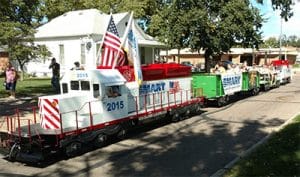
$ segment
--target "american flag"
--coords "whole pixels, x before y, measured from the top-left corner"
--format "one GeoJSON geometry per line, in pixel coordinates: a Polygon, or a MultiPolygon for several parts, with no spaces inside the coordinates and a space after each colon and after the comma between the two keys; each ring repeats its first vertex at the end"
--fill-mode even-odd
{"type": "Polygon", "coordinates": [[[104,39],[103,44],[102,59],[100,63],[100,66],[109,67],[118,66],[122,66],[126,64],[125,54],[121,47],[121,43],[119,35],[115,24],[112,16],[110,16],[110,20],[104,39]]]}

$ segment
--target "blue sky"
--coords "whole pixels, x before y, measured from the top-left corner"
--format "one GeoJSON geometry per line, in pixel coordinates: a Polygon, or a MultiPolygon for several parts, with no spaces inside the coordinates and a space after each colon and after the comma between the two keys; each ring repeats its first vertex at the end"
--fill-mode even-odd
{"type": "MultiPolygon", "coordinates": [[[[251,0],[252,4],[259,9],[264,18],[268,19],[266,20],[268,21],[263,24],[262,30],[263,34],[263,38],[275,37],[278,38],[280,34],[280,11],[273,11],[271,3],[271,0],[264,0],[264,4],[263,5],[255,3],[256,2],[255,0],[251,0]]],[[[295,0],[295,5],[291,8],[293,8],[293,13],[294,13],[293,17],[286,22],[282,19],[282,34],[288,36],[295,35],[299,37],[300,37],[300,4],[299,0],[295,0]]]]}

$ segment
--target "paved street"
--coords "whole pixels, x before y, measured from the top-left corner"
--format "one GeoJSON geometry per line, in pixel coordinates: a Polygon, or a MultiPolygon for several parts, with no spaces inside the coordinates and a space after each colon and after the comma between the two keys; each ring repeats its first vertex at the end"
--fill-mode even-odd
{"type": "Polygon", "coordinates": [[[75,158],[60,161],[56,163],[43,168],[32,167],[16,162],[8,162],[4,159],[0,159],[0,176],[39,176],[43,177],[50,176],[87,176],[91,177],[130,176],[151,176],[155,177],[162,176],[210,176],[223,167],[260,140],[299,112],[300,108],[300,74],[296,74],[291,84],[286,85],[268,92],[234,102],[227,106],[220,108],[209,107],[204,109],[204,113],[177,123],[168,124],[160,127],[151,127],[139,132],[138,135],[132,136],[128,139],[110,145],[104,148],[89,152],[75,158]]]}

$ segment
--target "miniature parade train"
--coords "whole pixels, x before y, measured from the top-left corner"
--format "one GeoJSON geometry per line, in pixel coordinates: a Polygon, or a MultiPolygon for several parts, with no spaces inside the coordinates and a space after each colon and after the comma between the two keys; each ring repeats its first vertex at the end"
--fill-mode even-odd
{"type": "MultiPolygon", "coordinates": [[[[265,77],[256,70],[238,73],[217,74],[191,73],[191,67],[178,64],[151,64],[141,67],[143,79],[142,83],[136,82],[133,68],[129,66],[116,67],[116,69],[108,69],[99,67],[93,70],[73,70],[66,72],[60,82],[62,94],[39,97],[38,110],[33,109],[34,120],[21,118],[18,110],[15,117],[6,117],[7,130],[0,134],[1,147],[6,149],[8,159],[26,162],[39,162],[44,160],[53,153],[63,152],[68,157],[76,156],[84,146],[92,144],[96,147],[103,147],[111,136],[124,137],[129,128],[140,126],[153,120],[168,118],[175,122],[193,113],[197,115],[206,100],[217,100],[219,106],[226,104],[228,100],[228,96],[236,93],[245,92],[255,95],[267,84],[278,83],[272,80],[277,74],[265,77]],[[36,118],[38,113],[40,120],[38,124],[36,118]]],[[[289,78],[285,81],[290,82],[289,78]]]]}

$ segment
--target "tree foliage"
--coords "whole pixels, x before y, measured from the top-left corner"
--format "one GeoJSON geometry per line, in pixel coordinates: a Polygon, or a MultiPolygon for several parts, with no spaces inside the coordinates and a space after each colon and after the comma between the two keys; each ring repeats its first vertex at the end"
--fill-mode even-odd
{"type": "MultiPolygon", "coordinates": [[[[274,10],[279,10],[281,11],[280,16],[281,14],[281,18],[282,18],[286,21],[293,16],[292,5],[294,5],[294,4],[293,0],[271,0],[272,4],[273,11],[274,10]]],[[[257,2],[263,4],[264,2],[264,0],[257,0],[257,2]]]]}
{"type": "Polygon", "coordinates": [[[230,0],[226,1],[220,0],[201,1],[191,0],[174,0],[163,8],[161,12],[155,15],[150,26],[150,33],[155,36],[157,36],[163,43],[165,38],[170,48],[179,48],[190,47],[190,48],[198,51],[205,50],[205,55],[206,61],[214,55],[229,51],[231,47],[238,44],[244,47],[257,47],[261,42],[261,34],[260,30],[263,20],[259,13],[259,11],[250,5],[249,1],[245,0],[230,0]]]}
{"type": "Polygon", "coordinates": [[[65,1],[57,0],[43,0],[42,10],[45,14],[48,19],[50,20],[66,12],[74,10],[78,10],[94,8],[99,10],[105,13],[111,13],[134,11],[135,18],[140,18],[144,20],[150,20],[151,16],[156,13],[157,8],[161,4],[163,0],[75,0],[77,1],[71,0],[63,0],[65,1]]]}
{"type": "MultiPolygon", "coordinates": [[[[299,49],[300,45],[300,38],[295,35],[289,36],[283,35],[281,40],[282,42],[282,46],[289,47],[287,46],[292,47],[298,47],[299,49]]],[[[278,48],[280,47],[280,43],[279,39],[278,39],[274,37],[269,37],[271,38],[266,39],[261,46],[263,48],[270,48],[268,47],[274,48],[278,48]]]]}
{"type": "Polygon", "coordinates": [[[26,63],[32,59],[36,58],[42,54],[50,54],[46,52],[42,53],[40,52],[45,50],[45,46],[34,46],[33,42],[33,38],[35,31],[34,29],[38,26],[42,19],[44,15],[39,11],[40,4],[40,0],[33,0],[29,1],[25,0],[1,0],[0,13],[0,45],[6,45],[8,48],[9,56],[11,60],[17,60],[22,71],[26,63]]]}

